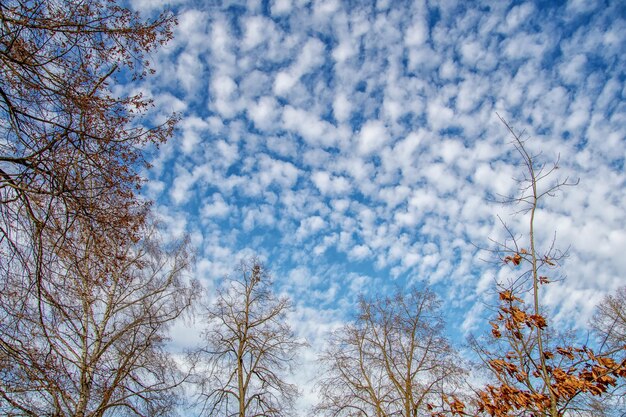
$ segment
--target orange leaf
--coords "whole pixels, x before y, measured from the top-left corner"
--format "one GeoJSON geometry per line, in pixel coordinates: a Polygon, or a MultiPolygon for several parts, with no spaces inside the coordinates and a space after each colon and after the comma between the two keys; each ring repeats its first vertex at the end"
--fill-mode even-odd
{"type": "Polygon", "coordinates": [[[547,327],[547,323],[545,319],[542,315],[531,315],[529,317],[535,325],[537,327],[541,329],[547,327]]]}

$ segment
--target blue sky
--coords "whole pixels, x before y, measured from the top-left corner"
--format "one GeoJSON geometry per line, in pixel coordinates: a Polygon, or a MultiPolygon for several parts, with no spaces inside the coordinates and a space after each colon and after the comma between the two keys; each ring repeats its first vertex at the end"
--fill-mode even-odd
{"type": "Polygon", "coordinates": [[[314,357],[326,332],[350,318],[357,294],[379,294],[426,279],[444,300],[451,337],[460,340],[477,329],[487,313],[483,303],[493,301],[493,284],[517,272],[484,262],[490,256],[475,249],[505,237],[496,216],[501,215],[515,232],[524,232],[526,217],[508,217],[516,209],[488,203],[489,196],[514,192],[519,171],[508,132],[495,113],[532,137],[527,146],[533,152],[542,152],[538,161],[552,162],[560,155],[559,177],[580,178],[580,184],[545,202],[536,219],[540,244],[549,245],[556,230],[558,247],[570,249],[570,255],[559,271],[567,280],[546,287],[543,301],[561,325],[584,325],[594,306],[606,294],[626,283],[626,194],[624,165],[626,128],[625,77],[626,8],[621,1],[456,2],[364,1],[173,1],[132,0],[133,7],[147,15],[168,6],[179,16],[174,40],[152,56],[157,74],[138,87],[155,100],[155,121],[175,110],[182,118],[172,140],[154,152],[144,194],[156,201],[155,210],[172,239],[189,233],[198,253],[195,274],[211,289],[241,258],[258,254],[272,271],[278,292],[288,294],[296,304],[293,325],[313,346],[304,356],[305,364],[314,357]]]}

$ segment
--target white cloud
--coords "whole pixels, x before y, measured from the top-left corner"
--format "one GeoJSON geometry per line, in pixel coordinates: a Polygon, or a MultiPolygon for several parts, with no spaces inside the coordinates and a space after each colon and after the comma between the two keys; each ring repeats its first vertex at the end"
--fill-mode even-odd
{"type": "Polygon", "coordinates": [[[593,2],[589,2],[582,0],[569,0],[566,7],[567,12],[574,14],[582,14],[587,13],[593,10],[599,6],[593,2]]]}
{"type": "Polygon", "coordinates": [[[329,123],[320,119],[317,115],[302,109],[286,106],[283,112],[282,122],[285,129],[292,131],[302,136],[305,141],[313,146],[318,145],[330,147],[335,145],[337,138],[333,126],[329,123]]]}
{"type": "Polygon", "coordinates": [[[582,81],[586,74],[583,70],[587,62],[587,57],[583,54],[579,54],[573,57],[568,57],[568,59],[560,64],[559,69],[559,73],[564,81],[568,84],[573,84],[582,81]]]}
{"type": "Polygon", "coordinates": [[[464,113],[469,112],[480,106],[484,97],[488,92],[490,87],[486,81],[477,77],[470,77],[472,78],[467,78],[461,83],[456,102],[456,107],[459,111],[464,113]]]}
{"type": "Polygon", "coordinates": [[[551,45],[548,38],[543,34],[535,34],[519,33],[506,41],[505,52],[508,58],[514,59],[535,58],[542,58],[546,53],[551,45]]]}
{"type": "Polygon", "coordinates": [[[381,149],[390,139],[385,126],[380,120],[370,120],[364,124],[359,133],[357,138],[358,142],[358,150],[361,155],[369,155],[381,149]]]}
{"type": "MultiPolygon", "coordinates": [[[[193,240],[202,246],[203,265],[222,272],[228,258],[259,251],[276,268],[300,282],[307,273],[313,281],[299,293],[287,284],[280,290],[300,296],[297,302],[309,318],[329,307],[337,317],[345,317],[353,288],[372,292],[371,274],[406,287],[414,275],[449,282],[442,296],[464,314],[451,320],[453,328],[476,329],[486,313],[480,307],[496,277],[507,278],[507,272],[486,268],[469,242],[481,245],[504,236],[493,216],[500,213],[516,232],[522,232],[527,220],[507,217],[514,209],[485,204],[486,195],[514,193],[519,172],[508,133],[495,114],[496,110],[532,138],[527,147],[547,160],[561,152],[561,174],[581,179],[581,184],[544,207],[539,218],[540,236],[550,239],[556,227],[562,247],[572,244],[571,256],[562,271],[569,277],[554,305],[564,319],[567,311],[587,314],[597,296],[616,287],[625,265],[617,250],[624,246],[623,225],[626,221],[623,161],[626,157],[622,74],[625,25],[618,17],[619,1],[587,11],[581,2],[558,4],[492,2],[488,14],[474,5],[453,1],[440,4],[436,22],[429,6],[394,7],[394,2],[346,5],[338,1],[269,1],[269,14],[253,2],[224,3],[210,8],[189,4],[181,14],[174,41],[154,58],[158,79],[142,85],[156,104],[151,121],[163,120],[173,109],[184,114],[173,139],[156,152],[145,193],[156,197],[173,234],[180,234],[191,224],[202,224],[193,240]]],[[[315,329],[300,329],[306,334],[317,334],[315,329]]]]}
{"type": "Polygon", "coordinates": [[[260,16],[253,16],[246,19],[244,24],[245,28],[242,46],[246,49],[251,49],[264,42],[269,31],[273,31],[273,22],[260,16]]]}
{"type": "Polygon", "coordinates": [[[255,69],[242,76],[242,78],[239,84],[239,91],[249,100],[253,100],[258,99],[264,96],[270,96],[273,92],[272,84],[273,76],[270,74],[255,69]]]}
{"type": "Polygon", "coordinates": [[[350,204],[350,200],[346,199],[335,199],[330,202],[335,212],[343,212],[347,210],[350,204]]]}
{"type": "Polygon", "coordinates": [[[283,15],[290,12],[292,8],[292,1],[290,0],[273,0],[272,3],[271,7],[271,11],[273,15],[283,15]]]}
{"type": "MultiPolygon", "coordinates": [[[[478,40],[472,38],[462,41],[459,49],[461,54],[462,62],[471,67],[478,67],[490,69],[495,65],[495,58],[489,51],[485,50],[485,46],[478,40]]],[[[520,48],[520,43],[527,39],[516,41],[516,46],[520,48]]],[[[513,45],[511,48],[511,55],[516,50],[513,45]]]]}
{"type": "Polygon", "coordinates": [[[419,46],[425,43],[428,39],[428,24],[422,18],[418,18],[407,30],[405,36],[405,42],[408,47],[414,47],[419,46]]]}
{"type": "Polygon", "coordinates": [[[234,51],[232,50],[233,42],[227,23],[219,19],[219,14],[215,19],[212,25],[212,29],[210,35],[210,41],[209,46],[213,56],[213,58],[218,61],[212,63],[223,73],[227,73],[233,70],[233,65],[235,61],[234,51]]]}
{"type": "Polygon", "coordinates": [[[348,193],[351,189],[350,182],[345,177],[339,176],[334,176],[327,172],[323,171],[317,171],[312,174],[311,178],[313,182],[322,195],[340,195],[348,193]]]}
{"type": "Polygon", "coordinates": [[[288,96],[296,86],[302,76],[314,70],[324,62],[325,56],[323,43],[319,40],[315,38],[310,38],[300,49],[300,54],[291,67],[278,73],[275,79],[274,86],[274,91],[277,95],[284,96],[288,96]]]}
{"type": "Polygon", "coordinates": [[[132,8],[141,12],[146,13],[164,10],[165,7],[171,7],[184,2],[186,0],[131,0],[130,4],[132,8]]]}
{"type": "Polygon", "coordinates": [[[281,187],[290,188],[295,184],[298,179],[299,173],[299,169],[289,162],[274,159],[266,155],[261,155],[258,157],[259,171],[255,174],[253,174],[255,179],[258,179],[260,183],[264,188],[271,184],[275,184],[281,187]]]}
{"type": "Polygon", "coordinates": [[[535,10],[533,4],[527,2],[520,5],[513,7],[509,12],[506,17],[506,28],[507,32],[515,31],[521,25],[529,22],[529,17],[535,10]]]}
{"type": "Polygon", "coordinates": [[[227,99],[232,97],[235,93],[237,89],[237,85],[232,78],[228,76],[223,75],[215,78],[212,83],[212,87],[214,92],[218,98],[223,98],[227,99]]]}
{"type": "Polygon", "coordinates": [[[297,239],[301,240],[319,231],[326,226],[326,222],[319,216],[312,216],[302,220],[298,229],[295,235],[297,239]]]}
{"type": "Polygon", "coordinates": [[[264,96],[250,106],[248,110],[248,114],[258,128],[267,131],[271,131],[277,124],[277,119],[279,115],[278,102],[272,97],[264,96]]]}
{"type": "Polygon", "coordinates": [[[371,252],[371,251],[367,245],[357,245],[350,250],[348,254],[349,258],[355,260],[361,260],[365,259],[370,256],[371,252]]]}
{"type": "Polygon", "coordinates": [[[232,118],[239,112],[242,107],[242,103],[238,95],[238,87],[233,78],[227,75],[218,75],[212,79],[211,85],[211,89],[214,99],[212,104],[217,111],[225,118],[232,118]]]}
{"type": "Polygon", "coordinates": [[[180,121],[180,126],[183,130],[183,135],[181,147],[183,153],[188,155],[193,152],[197,152],[200,141],[201,143],[201,138],[206,132],[209,126],[207,122],[196,116],[191,116],[180,121]]]}
{"type": "Polygon", "coordinates": [[[358,51],[358,47],[354,44],[352,39],[344,39],[334,48],[332,52],[332,56],[335,61],[339,63],[343,63],[347,60],[355,56],[358,51]]]}
{"type": "Polygon", "coordinates": [[[202,81],[201,75],[203,74],[205,68],[203,63],[197,55],[186,53],[182,53],[178,59],[176,73],[178,79],[182,86],[188,93],[195,92],[200,88],[202,81]]]}
{"type": "Polygon", "coordinates": [[[229,143],[224,140],[218,140],[215,145],[215,147],[219,153],[220,158],[219,163],[222,167],[226,168],[230,167],[233,163],[237,161],[240,156],[237,144],[229,143]]]}
{"type": "Polygon", "coordinates": [[[282,71],[277,74],[274,84],[274,91],[277,95],[282,96],[287,95],[294,86],[298,83],[299,77],[287,71],[282,71]]]}
{"type": "Polygon", "coordinates": [[[335,13],[339,8],[339,3],[335,0],[318,0],[314,2],[313,9],[313,17],[316,19],[327,19],[329,15],[335,13]]]}
{"type": "Polygon", "coordinates": [[[579,97],[573,102],[571,104],[568,112],[569,114],[565,123],[564,128],[572,132],[577,136],[581,134],[580,130],[588,123],[591,114],[590,107],[590,103],[588,97],[579,97]]]}
{"type": "Polygon", "coordinates": [[[453,109],[434,100],[428,103],[427,109],[428,121],[432,128],[436,131],[447,128],[451,127],[454,123],[455,119],[455,114],[453,109]]]}
{"type": "Polygon", "coordinates": [[[457,76],[457,68],[455,64],[452,60],[447,60],[440,66],[439,71],[439,75],[442,79],[447,80],[453,79],[453,78],[457,76]]]}
{"type": "Polygon", "coordinates": [[[245,212],[244,219],[242,226],[244,231],[248,232],[252,230],[256,227],[268,227],[272,226],[276,223],[275,214],[273,208],[269,205],[266,204],[259,207],[253,208],[245,212]]]}
{"type": "Polygon", "coordinates": [[[294,158],[297,153],[297,145],[294,141],[287,137],[283,136],[271,136],[266,139],[266,145],[268,149],[282,157],[288,158],[294,158]]]}
{"type": "Polygon", "coordinates": [[[197,178],[190,172],[182,167],[177,166],[177,174],[173,181],[172,187],[169,194],[174,204],[178,205],[186,203],[190,197],[190,189],[194,184],[197,178]]]}
{"type": "Polygon", "coordinates": [[[325,46],[318,38],[310,38],[304,45],[294,67],[296,73],[303,75],[312,71],[324,63],[325,59],[325,46]]]}
{"type": "Polygon", "coordinates": [[[350,116],[352,111],[352,107],[350,102],[348,98],[345,94],[339,93],[335,98],[333,102],[333,112],[335,119],[340,122],[344,122],[348,120],[350,116]]]}
{"type": "Polygon", "coordinates": [[[387,204],[388,208],[393,209],[403,202],[405,202],[407,198],[411,192],[410,188],[404,185],[397,185],[399,186],[381,188],[379,191],[379,198],[387,204]]]}
{"type": "Polygon", "coordinates": [[[324,149],[318,148],[308,149],[302,153],[302,163],[306,166],[312,169],[319,167],[325,167],[328,165],[328,161],[333,159],[332,154],[328,151],[324,149]]]}
{"type": "Polygon", "coordinates": [[[202,217],[219,218],[223,218],[227,216],[233,209],[226,203],[221,194],[215,193],[210,200],[205,203],[201,210],[202,217]]]}
{"type": "Polygon", "coordinates": [[[501,196],[507,196],[512,195],[514,183],[513,179],[516,178],[516,173],[512,171],[511,166],[500,164],[494,167],[487,163],[480,163],[476,168],[473,177],[476,184],[481,186],[485,190],[493,194],[501,196]]]}

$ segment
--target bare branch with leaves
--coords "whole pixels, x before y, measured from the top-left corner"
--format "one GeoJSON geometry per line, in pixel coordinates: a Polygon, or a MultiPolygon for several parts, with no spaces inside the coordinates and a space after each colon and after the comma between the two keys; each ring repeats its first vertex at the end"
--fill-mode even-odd
{"type": "Polygon", "coordinates": [[[142,181],[136,170],[146,164],[143,152],[146,145],[163,143],[171,134],[177,117],[173,116],[160,125],[143,127],[148,121],[142,117],[151,103],[140,94],[118,95],[113,92],[113,83],[125,79],[139,79],[151,73],[145,59],[148,53],[171,39],[175,18],[167,12],[152,20],[144,20],[136,13],[114,1],[78,0],[0,1],[0,228],[0,411],[6,415],[100,416],[119,413],[141,416],[167,414],[171,409],[179,379],[163,344],[166,328],[190,304],[193,290],[179,278],[188,260],[184,248],[171,252],[148,243],[147,219],[150,203],[136,196],[142,181]]]}
{"type": "Polygon", "coordinates": [[[538,248],[536,230],[536,214],[544,198],[553,196],[564,187],[578,184],[567,179],[553,181],[551,177],[558,168],[558,162],[552,165],[538,164],[536,155],[529,154],[525,142],[504,119],[500,118],[513,137],[513,145],[521,158],[524,174],[519,181],[519,195],[507,198],[502,202],[522,206],[517,214],[529,215],[527,236],[517,236],[503,223],[510,238],[496,245],[495,253],[502,264],[508,264],[516,271],[523,271],[507,285],[498,287],[499,301],[496,318],[490,321],[491,334],[483,339],[472,339],[471,344],[491,374],[492,382],[478,392],[473,411],[467,411],[465,406],[447,409],[450,415],[487,415],[495,417],[535,415],[533,416],[558,417],[574,412],[582,415],[590,415],[600,410],[594,404],[594,397],[602,396],[626,376],[626,362],[611,355],[597,353],[584,344],[577,344],[570,338],[566,338],[553,328],[541,304],[541,290],[553,280],[552,275],[565,254],[555,249],[554,238],[543,253],[538,248]]]}

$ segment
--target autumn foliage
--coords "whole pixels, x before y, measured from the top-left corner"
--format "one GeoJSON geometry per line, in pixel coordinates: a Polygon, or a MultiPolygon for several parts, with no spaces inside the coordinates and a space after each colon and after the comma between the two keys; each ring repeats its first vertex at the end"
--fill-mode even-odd
{"type": "Polygon", "coordinates": [[[10,0],[0,2],[0,134],[3,139],[0,146],[0,249],[7,260],[32,265],[42,262],[40,250],[67,243],[63,237],[86,232],[98,237],[101,249],[117,239],[139,239],[147,204],[135,195],[142,181],[136,169],[144,164],[142,148],[149,143],[162,143],[172,132],[174,116],[159,126],[144,127],[139,118],[152,103],[140,94],[114,94],[112,87],[119,78],[139,79],[151,72],[145,61],[146,54],[170,39],[173,17],[165,14],[152,21],[144,21],[135,13],[112,1],[42,0],[24,2],[10,0]]]}
{"type": "MultiPolygon", "coordinates": [[[[507,417],[511,416],[558,417],[574,412],[595,416],[592,398],[604,396],[626,376],[626,360],[623,355],[626,345],[612,345],[613,349],[597,353],[589,347],[569,337],[564,337],[553,327],[541,304],[541,294],[544,286],[553,281],[547,275],[554,274],[565,254],[555,249],[553,241],[542,253],[536,240],[535,219],[539,205],[544,197],[552,197],[564,187],[577,184],[566,179],[545,184],[558,168],[557,163],[550,167],[543,164],[539,165],[527,150],[524,142],[505,121],[501,119],[513,136],[513,143],[526,170],[519,182],[519,195],[506,198],[503,202],[523,207],[517,212],[529,215],[527,233],[524,237],[526,244],[521,244],[522,237],[514,233],[503,223],[509,235],[509,240],[497,244],[494,254],[518,276],[507,285],[499,285],[496,317],[490,321],[490,333],[485,339],[471,339],[470,343],[491,375],[491,382],[475,392],[473,401],[464,402],[454,398],[444,398],[444,411],[433,412],[434,417],[447,415],[507,417]]],[[[607,335],[613,332],[607,329],[607,335]]]]}
{"type": "Polygon", "coordinates": [[[488,385],[480,391],[477,403],[477,412],[499,417],[509,416],[520,410],[531,411],[537,415],[562,416],[576,397],[585,394],[596,396],[601,395],[617,383],[618,378],[626,377],[626,361],[617,362],[610,357],[597,356],[589,347],[555,346],[553,350],[543,350],[541,359],[530,354],[535,346],[533,334],[538,330],[546,331],[549,327],[545,318],[542,314],[531,314],[525,310],[525,302],[508,291],[503,291],[499,293],[500,302],[499,313],[496,319],[490,323],[492,327],[492,335],[494,339],[509,338],[508,343],[512,349],[502,357],[493,356],[486,362],[501,383],[497,385],[488,385]]]}
{"type": "Polygon", "coordinates": [[[160,247],[147,220],[150,203],[136,196],[142,181],[138,171],[146,165],[143,149],[149,144],[160,144],[171,135],[176,116],[153,124],[143,116],[152,103],[141,94],[115,88],[118,81],[140,80],[151,73],[145,57],[171,38],[175,19],[168,13],[147,20],[113,0],[2,0],[0,8],[0,210],[0,415],[38,416],[167,415],[177,402],[172,390],[182,381],[164,345],[167,328],[194,300],[194,288],[188,286],[183,273],[190,260],[185,244],[160,247]]]}

